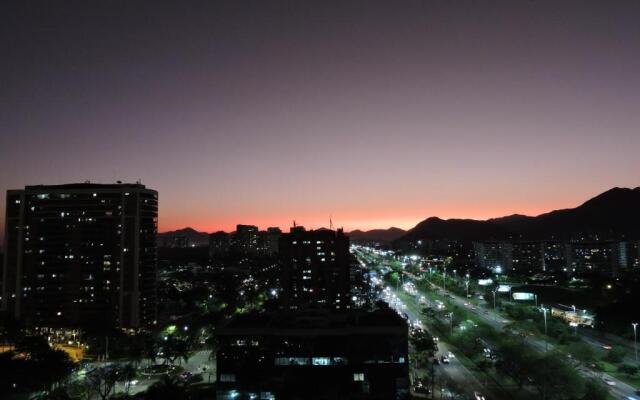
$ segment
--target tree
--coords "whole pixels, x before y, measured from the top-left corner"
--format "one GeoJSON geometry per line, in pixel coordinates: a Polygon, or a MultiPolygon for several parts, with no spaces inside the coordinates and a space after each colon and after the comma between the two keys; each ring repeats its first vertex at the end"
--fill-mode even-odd
{"type": "Polygon", "coordinates": [[[617,367],[619,372],[632,376],[636,374],[638,371],[638,367],[634,365],[630,364],[622,364],[617,367]]]}
{"type": "Polygon", "coordinates": [[[584,385],[583,379],[578,375],[576,371],[565,363],[559,354],[552,353],[543,355],[535,360],[534,367],[531,372],[531,376],[534,384],[538,389],[541,396],[547,399],[571,399],[578,398],[583,394],[582,389],[584,385]]]}
{"type": "Polygon", "coordinates": [[[125,382],[125,391],[128,395],[130,388],[130,382],[135,378],[136,374],[136,369],[132,363],[128,363],[120,367],[119,380],[125,382]]]}
{"type": "Polygon", "coordinates": [[[73,367],[73,363],[67,354],[61,350],[55,350],[51,348],[45,338],[40,336],[28,336],[23,338],[16,345],[15,352],[8,352],[9,357],[2,362],[7,364],[4,369],[8,376],[13,376],[14,383],[18,383],[21,386],[36,389],[49,389],[55,384],[64,379],[71,371],[73,367]],[[18,354],[24,357],[13,357],[18,354]]]}
{"type": "Polygon", "coordinates": [[[613,363],[617,363],[621,362],[624,358],[626,352],[624,348],[620,346],[613,346],[613,348],[605,355],[604,360],[613,363]]]}
{"type": "Polygon", "coordinates": [[[596,353],[592,346],[580,341],[577,342],[573,342],[568,345],[567,350],[576,360],[583,364],[589,363],[595,360],[596,356],[596,353]]]}
{"type": "Polygon", "coordinates": [[[608,389],[601,383],[594,380],[587,380],[585,387],[585,394],[581,400],[607,400],[609,397],[608,389]]]}
{"type": "Polygon", "coordinates": [[[91,391],[93,392],[103,400],[108,399],[112,393],[119,378],[119,368],[110,364],[109,366],[101,367],[95,369],[87,374],[87,380],[90,386],[91,391]]]}
{"type": "Polygon", "coordinates": [[[191,354],[192,342],[190,337],[174,334],[170,335],[164,336],[160,343],[160,348],[163,355],[165,365],[166,364],[174,364],[178,360],[188,361],[191,354]]]}
{"type": "Polygon", "coordinates": [[[436,348],[436,343],[431,335],[427,332],[423,330],[420,330],[411,336],[411,342],[417,352],[426,352],[432,355],[436,348]]]}
{"type": "Polygon", "coordinates": [[[526,383],[534,371],[539,365],[538,360],[534,353],[526,347],[522,347],[521,343],[513,341],[506,341],[501,347],[499,352],[500,357],[496,363],[496,369],[500,370],[506,375],[511,377],[517,383],[519,388],[522,388],[526,383]]]}

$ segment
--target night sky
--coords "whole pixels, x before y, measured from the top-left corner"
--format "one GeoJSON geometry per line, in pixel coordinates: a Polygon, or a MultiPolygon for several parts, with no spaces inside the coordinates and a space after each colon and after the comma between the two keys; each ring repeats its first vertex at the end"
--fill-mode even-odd
{"type": "Polygon", "coordinates": [[[87,1],[2,2],[0,12],[0,190],[79,181],[106,182],[139,180],[160,192],[160,231],[188,226],[207,231],[232,229],[237,222],[288,228],[293,220],[308,227],[327,226],[330,214],[335,224],[349,229],[397,226],[408,229],[427,216],[485,218],[515,213],[538,214],[552,209],[571,207],[613,186],[640,186],[640,1],[441,1],[335,2],[323,1],[185,2],[87,1]]]}

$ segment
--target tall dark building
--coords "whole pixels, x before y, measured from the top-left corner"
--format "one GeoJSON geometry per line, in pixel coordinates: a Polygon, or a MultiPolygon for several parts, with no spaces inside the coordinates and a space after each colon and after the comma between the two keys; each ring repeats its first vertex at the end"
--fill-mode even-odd
{"type": "Polygon", "coordinates": [[[232,238],[232,246],[234,251],[240,254],[250,255],[258,253],[258,236],[259,232],[257,227],[252,225],[244,225],[238,224],[232,238]]]}
{"type": "Polygon", "coordinates": [[[262,252],[265,254],[274,254],[278,252],[279,242],[282,232],[279,228],[275,227],[269,227],[266,231],[260,232],[262,239],[262,252]]]}
{"type": "Polygon", "coordinates": [[[279,251],[283,266],[282,284],[283,294],[283,300],[285,308],[296,309],[311,307],[319,307],[335,309],[341,309],[350,308],[349,240],[342,230],[335,231],[322,229],[307,231],[302,227],[293,227],[290,232],[281,236],[279,244],[279,251]]]}
{"type": "Polygon", "coordinates": [[[31,327],[71,327],[100,324],[132,328],[154,324],[156,320],[156,286],[158,193],[140,184],[81,184],[27,186],[24,190],[7,191],[5,243],[2,308],[31,327]]]}

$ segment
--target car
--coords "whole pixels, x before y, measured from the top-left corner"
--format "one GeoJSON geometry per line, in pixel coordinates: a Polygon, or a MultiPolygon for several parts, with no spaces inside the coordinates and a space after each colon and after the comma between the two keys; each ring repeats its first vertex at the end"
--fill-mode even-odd
{"type": "Polygon", "coordinates": [[[451,358],[455,358],[455,356],[452,352],[448,352],[446,355],[446,357],[447,357],[451,359],[451,358]]]}
{"type": "Polygon", "coordinates": [[[609,378],[605,377],[601,378],[603,379],[604,383],[610,386],[616,386],[616,382],[609,378]]]}
{"type": "Polygon", "coordinates": [[[602,344],[602,348],[606,350],[611,350],[612,348],[612,346],[608,344],[602,344]]]}
{"type": "Polygon", "coordinates": [[[479,392],[475,391],[474,394],[475,400],[486,400],[486,398],[479,392]]]}
{"type": "Polygon", "coordinates": [[[429,394],[431,393],[430,389],[426,386],[424,385],[420,382],[418,382],[414,387],[413,389],[415,393],[428,395],[429,394]]]}
{"type": "Polygon", "coordinates": [[[444,356],[441,357],[441,362],[444,364],[448,364],[450,363],[450,359],[448,357],[444,356]]]}
{"type": "Polygon", "coordinates": [[[139,382],[138,380],[134,379],[130,381],[129,380],[129,385],[134,386],[138,384],[139,382]]]}
{"type": "Polygon", "coordinates": [[[433,358],[432,362],[433,362],[434,365],[438,365],[440,364],[440,360],[437,358],[433,358]]]}

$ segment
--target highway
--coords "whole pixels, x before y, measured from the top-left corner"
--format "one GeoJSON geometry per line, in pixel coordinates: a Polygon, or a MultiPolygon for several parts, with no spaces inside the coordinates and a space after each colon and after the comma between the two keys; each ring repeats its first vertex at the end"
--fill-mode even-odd
{"type": "MultiPolygon", "coordinates": [[[[451,358],[449,364],[442,363],[433,367],[439,372],[448,377],[451,381],[456,382],[465,395],[470,399],[475,399],[474,393],[477,392],[483,394],[487,400],[499,398],[483,385],[471,371],[456,358],[451,358]]],[[[414,324],[421,320],[418,315],[398,298],[398,294],[394,288],[389,288],[388,294],[381,295],[381,300],[385,301],[401,315],[406,315],[411,323],[414,324]]],[[[438,345],[438,352],[434,355],[439,359],[444,355],[450,352],[455,355],[455,351],[445,342],[439,340],[438,345]]]]}
{"type": "MultiPolygon", "coordinates": [[[[608,386],[611,393],[618,398],[622,399],[633,398],[637,398],[635,392],[635,388],[606,373],[596,372],[583,369],[577,369],[581,375],[587,379],[593,379],[594,377],[607,378],[616,383],[614,386],[608,386]]],[[[502,316],[490,308],[480,305],[476,310],[468,309],[474,313],[483,321],[496,329],[501,330],[512,321],[502,316]]],[[[554,345],[542,339],[531,337],[526,337],[525,342],[535,349],[542,352],[556,349],[554,345]]],[[[450,292],[446,292],[449,296],[450,300],[460,307],[465,307],[465,299],[450,292]]],[[[440,290],[444,290],[437,285],[431,283],[431,285],[440,290]]]]}
{"type": "MultiPolygon", "coordinates": [[[[438,290],[447,295],[450,301],[460,307],[467,307],[469,311],[475,314],[479,319],[495,329],[502,331],[506,325],[514,322],[502,316],[491,308],[484,305],[480,305],[474,310],[466,305],[468,300],[448,291],[430,281],[431,286],[436,290],[438,290]]],[[[592,371],[584,368],[576,368],[579,373],[586,379],[601,379],[606,378],[615,383],[612,385],[608,385],[611,394],[617,399],[640,399],[640,395],[636,395],[636,389],[622,381],[606,373],[592,371]]],[[[525,342],[533,348],[541,352],[555,350],[556,348],[553,344],[546,340],[529,336],[525,338],[525,342]]],[[[586,342],[601,348],[602,343],[591,336],[586,342]]],[[[414,279],[413,275],[403,272],[409,280],[414,279]]],[[[385,264],[381,262],[380,265],[385,264]]]]}
{"type": "MultiPolygon", "coordinates": [[[[474,398],[474,392],[479,392],[484,394],[489,399],[495,399],[496,396],[491,395],[482,383],[477,379],[473,373],[456,358],[451,358],[449,364],[442,363],[435,366],[439,371],[449,377],[452,381],[457,382],[470,399],[474,398]]],[[[414,324],[421,320],[417,314],[405,305],[397,298],[397,294],[394,290],[390,288],[395,298],[384,296],[381,298],[402,315],[406,313],[411,323],[414,324]]],[[[438,351],[434,357],[440,358],[444,355],[450,352],[455,354],[454,350],[450,348],[448,344],[442,341],[438,341],[438,351]]]]}

